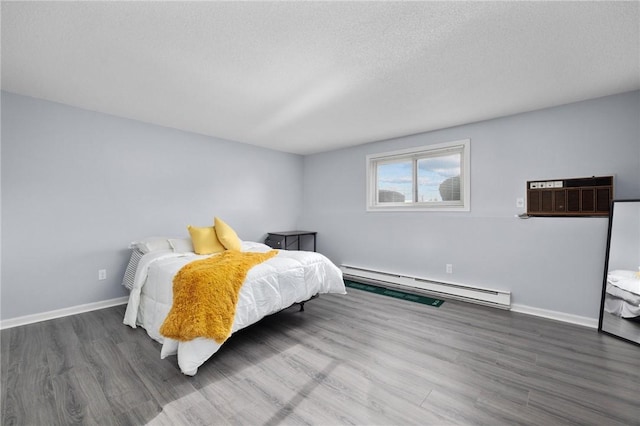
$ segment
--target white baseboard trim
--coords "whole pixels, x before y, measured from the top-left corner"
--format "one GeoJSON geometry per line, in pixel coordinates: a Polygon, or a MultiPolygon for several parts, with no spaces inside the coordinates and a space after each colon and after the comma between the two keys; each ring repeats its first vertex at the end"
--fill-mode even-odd
{"type": "Polygon", "coordinates": [[[82,313],[106,308],[119,305],[126,304],[128,301],[128,297],[124,297],[116,298],[103,301],[79,305],[71,307],[36,314],[28,315],[0,321],[0,330],[11,328],[34,323],[82,313]]]}
{"type": "MultiPolygon", "coordinates": [[[[37,314],[28,315],[0,321],[0,330],[16,327],[82,313],[124,304],[128,303],[128,296],[108,300],[75,306],[37,314]]],[[[595,329],[598,325],[598,319],[580,316],[518,304],[511,304],[511,311],[537,316],[545,318],[584,326],[595,329]]]]}
{"type": "Polygon", "coordinates": [[[519,304],[511,304],[511,311],[537,316],[559,321],[570,323],[587,327],[597,329],[598,325],[598,318],[585,317],[561,312],[548,310],[519,304]]]}

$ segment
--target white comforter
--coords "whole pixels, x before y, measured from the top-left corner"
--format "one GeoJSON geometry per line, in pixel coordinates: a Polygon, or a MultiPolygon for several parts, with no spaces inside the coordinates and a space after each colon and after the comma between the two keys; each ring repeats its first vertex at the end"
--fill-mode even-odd
{"type": "MultiPolygon", "coordinates": [[[[318,253],[299,251],[279,251],[278,255],[254,267],[250,270],[240,291],[232,332],[237,331],[254,323],[266,316],[279,311],[295,303],[307,300],[317,293],[346,293],[341,271],[330,260],[318,253]]],[[[124,323],[134,328],[138,325],[142,326],[153,339],[162,343],[161,358],[177,354],[179,367],[185,375],[195,375],[198,368],[222,346],[211,339],[200,338],[185,342],[181,342],[161,336],[159,330],[172,305],[172,287],[173,277],[183,266],[192,261],[208,257],[187,253],[175,253],[166,249],[145,254],[139,263],[125,314],[124,323]]],[[[253,251],[262,252],[272,249],[265,245],[258,243],[243,242],[243,251],[253,251]]]]}
{"type": "Polygon", "coordinates": [[[615,270],[609,272],[607,278],[607,282],[617,287],[640,296],[640,277],[637,272],[628,270],[615,270]]]}

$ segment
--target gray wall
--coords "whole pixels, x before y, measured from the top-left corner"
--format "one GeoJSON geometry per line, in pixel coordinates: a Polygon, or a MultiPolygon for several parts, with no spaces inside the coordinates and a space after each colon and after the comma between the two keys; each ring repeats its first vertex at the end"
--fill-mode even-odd
{"type": "Polygon", "coordinates": [[[516,219],[514,215],[524,210],[516,208],[516,198],[525,196],[526,180],[579,177],[616,174],[616,198],[640,198],[640,91],[624,94],[360,146],[353,148],[307,156],[304,160],[304,205],[300,226],[318,231],[318,247],[336,263],[353,265],[441,280],[512,291],[512,303],[591,318],[598,318],[606,246],[607,218],[546,218],[516,219]],[[457,140],[471,138],[471,213],[399,212],[365,212],[365,155],[375,153],[457,140]],[[453,274],[445,274],[446,263],[453,263],[453,274]]]}
{"type": "Polygon", "coordinates": [[[319,231],[317,248],[337,262],[511,291],[516,304],[596,318],[599,306],[608,220],[600,218],[550,218],[514,219],[516,198],[525,196],[525,180],[616,174],[616,198],[640,198],[640,91],[306,157],[296,156],[137,122],[2,92],[1,200],[2,220],[1,320],[125,296],[120,280],[128,257],[127,243],[149,235],[187,235],[186,224],[207,225],[215,214],[229,222],[245,240],[261,240],[268,231],[301,227],[319,231]],[[365,213],[365,154],[464,139],[472,139],[472,211],[468,213],[399,212],[365,213]],[[108,269],[107,281],[97,281],[97,269],[108,269]],[[445,263],[452,263],[454,274],[445,274],[445,263]]]}
{"type": "Polygon", "coordinates": [[[616,203],[614,209],[614,218],[612,226],[609,259],[609,270],[637,270],[640,266],[640,202],[627,202],[623,203],[616,203]]]}
{"type": "Polygon", "coordinates": [[[7,319],[121,297],[127,294],[120,284],[129,253],[127,247],[130,241],[152,235],[187,236],[186,225],[211,226],[215,214],[233,226],[243,240],[262,240],[266,232],[294,228],[297,223],[302,196],[303,157],[197,135],[2,92],[2,154],[1,158],[2,212],[2,250],[1,319],[7,319]],[[107,269],[107,281],[98,281],[98,269],[107,269]]]}

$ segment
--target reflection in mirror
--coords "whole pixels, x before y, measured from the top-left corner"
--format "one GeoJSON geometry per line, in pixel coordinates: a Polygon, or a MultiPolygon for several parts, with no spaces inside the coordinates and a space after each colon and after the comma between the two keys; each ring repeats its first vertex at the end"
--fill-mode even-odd
{"type": "Polygon", "coordinates": [[[609,233],[605,266],[604,283],[599,326],[599,330],[635,343],[640,344],[640,200],[617,200],[612,203],[609,222],[609,233]]]}

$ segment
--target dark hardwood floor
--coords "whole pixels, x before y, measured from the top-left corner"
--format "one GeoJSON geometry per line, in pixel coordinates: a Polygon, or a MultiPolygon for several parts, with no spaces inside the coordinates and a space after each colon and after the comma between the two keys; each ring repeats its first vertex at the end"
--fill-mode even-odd
{"type": "Polygon", "coordinates": [[[152,424],[257,425],[304,424],[407,425],[411,424],[556,425],[570,424],[617,425],[640,425],[640,348],[589,329],[516,313],[452,301],[436,308],[350,289],[347,296],[327,295],[306,304],[304,313],[292,307],[236,334],[192,377],[181,375],[174,357],[160,361],[160,346],[151,340],[141,328],[135,330],[121,324],[125,306],[121,306],[1,331],[2,425],[100,424],[129,425],[152,424]]]}

